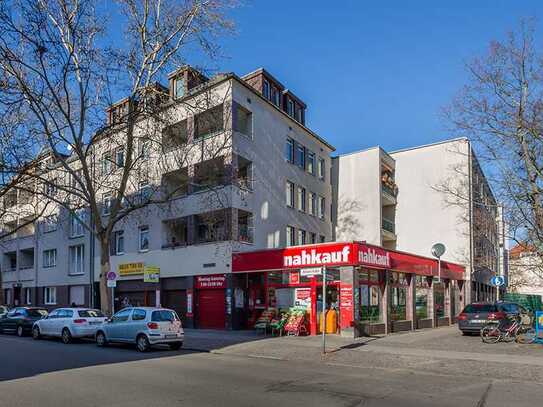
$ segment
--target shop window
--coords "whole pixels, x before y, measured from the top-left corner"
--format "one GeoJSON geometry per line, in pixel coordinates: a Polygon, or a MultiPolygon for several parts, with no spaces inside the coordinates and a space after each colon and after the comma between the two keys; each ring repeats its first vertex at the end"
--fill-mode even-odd
{"type": "Polygon", "coordinates": [[[406,320],[406,304],[408,281],[405,273],[391,272],[389,274],[390,296],[390,303],[389,301],[391,321],[395,321],[406,320]]]}
{"type": "Polygon", "coordinates": [[[359,284],[359,300],[360,310],[359,319],[363,321],[375,323],[382,321],[381,309],[382,295],[381,290],[381,286],[383,282],[382,273],[377,270],[372,270],[359,267],[357,269],[359,284]]]}
{"type": "MultiPolygon", "coordinates": [[[[434,283],[434,310],[436,318],[441,318],[445,316],[445,289],[443,283],[434,283]]],[[[488,296],[483,300],[488,301],[488,296]]]]}
{"type": "Polygon", "coordinates": [[[426,276],[416,275],[416,315],[417,319],[424,319],[428,318],[428,292],[430,287],[426,276]]]}

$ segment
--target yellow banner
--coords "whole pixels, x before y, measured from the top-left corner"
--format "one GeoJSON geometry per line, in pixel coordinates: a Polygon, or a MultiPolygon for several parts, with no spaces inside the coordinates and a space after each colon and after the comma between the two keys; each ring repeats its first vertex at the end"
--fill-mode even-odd
{"type": "Polygon", "coordinates": [[[156,266],[146,266],[144,270],[144,282],[153,283],[158,283],[160,278],[160,268],[156,266]]]}
{"type": "Polygon", "coordinates": [[[139,262],[137,263],[123,263],[118,265],[118,271],[120,276],[140,275],[144,273],[144,264],[143,262],[139,262]]]}

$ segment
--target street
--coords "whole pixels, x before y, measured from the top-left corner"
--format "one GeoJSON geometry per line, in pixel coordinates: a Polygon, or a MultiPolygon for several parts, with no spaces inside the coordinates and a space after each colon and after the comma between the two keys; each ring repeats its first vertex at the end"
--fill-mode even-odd
{"type": "Polygon", "coordinates": [[[28,338],[0,335],[0,407],[76,405],[80,407],[95,406],[279,406],[478,406],[532,406],[542,395],[543,346],[509,344],[483,345],[477,337],[461,337],[454,327],[376,338],[353,340],[329,336],[329,355],[321,359],[319,338],[262,338],[252,334],[223,333],[216,331],[191,331],[187,333],[187,347],[195,350],[171,351],[159,348],[143,355],[130,346],[118,346],[101,349],[88,341],[65,345],[56,340],[34,341],[28,338]]]}

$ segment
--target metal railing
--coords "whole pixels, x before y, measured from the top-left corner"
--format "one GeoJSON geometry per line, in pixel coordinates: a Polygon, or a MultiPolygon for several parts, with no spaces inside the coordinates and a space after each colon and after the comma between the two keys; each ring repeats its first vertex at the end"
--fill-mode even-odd
{"type": "Polygon", "coordinates": [[[386,193],[395,198],[397,194],[395,190],[389,186],[383,183],[382,184],[382,190],[386,193]]]}
{"type": "Polygon", "coordinates": [[[394,222],[388,219],[384,218],[382,220],[382,229],[394,234],[395,232],[395,227],[394,222]]]}

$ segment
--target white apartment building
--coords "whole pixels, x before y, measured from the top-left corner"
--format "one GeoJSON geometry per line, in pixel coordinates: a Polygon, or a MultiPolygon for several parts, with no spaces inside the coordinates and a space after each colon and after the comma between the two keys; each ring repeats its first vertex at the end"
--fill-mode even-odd
{"type": "Polygon", "coordinates": [[[333,158],[332,178],[335,197],[334,201],[333,216],[336,223],[334,235],[335,240],[362,240],[389,248],[431,257],[431,247],[436,243],[444,243],[447,249],[443,259],[466,266],[466,282],[464,286],[464,298],[456,298],[458,304],[472,301],[496,299],[496,288],[490,285],[490,278],[499,272],[498,210],[496,201],[482,171],[469,141],[462,138],[388,153],[378,147],[333,158]]]}
{"type": "MultiPolygon", "coordinates": [[[[144,134],[137,135],[142,144],[138,149],[148,149],[149,164],[144,174],[132,181],[134,194],[174,190],[173,198],[166,204],[149,206],[131,214],[116,225],[111,250],[111,269],[120,273],[115,292],[116,304],[153,305],[157,302],[177,310],[189,326],[210,327],[243,326],[246,311],[242,308],[220,313],[214,311],[219,304],[230,303],[232,289],[255,284],[231,275],[232,253],[277,248],[290,245],[330,241],[333,237],[330,209],[332,198],[330,174],[332,146],[305,126],[305,104],[267,71],[260,69],[241,78],[231,73],[207,78],[187,66],[169,75],[169,87],[163,87],[166,107],[177,120],[160,131],[169,151],[156,152],[146,144],[144,134]],[[147,283],[142,280],[145,265],[160,268],[160,283],[147,283]],[[205,95],[213,95],[205,111],[184,108],[205,95]],[[171,158],[179,147],[191,152],[181,161],[171,158]],[[205,125],[205,115],[218,118],[213,126],[205,125]],[[167,163],[161,166],[154,159],[154,153],[167,163]],[[213,290],[215,285],[225,290],[213,290]]],[[[2,287],[5,301],[10,304],[29,304],[53,307],[75,304],[98,305],[99,245],[71,214],[57,207],[45,218],[12,236],[1,247],[2,287]]],[[[115,165],[124,165],[123,144],[102,135],[96,151],[97,174],[114,170],[115,165]]],[[[109,123],[113,124],[126,107],[123,100],[108,110],[109,123]]],[[[107,217],[112,197],[106,187],[103,191],[102,216],[107,217]]],[[[3,204],[21,205],[21,197],[15,197],[15,201],[3,204]]],[[[245,293],[245,304],[250,305],[250,295],[245,293]]],[[[79,218],[89,219],[83,208],[79,218]]],[[[46,153],[39,160],[51,159],[46,153]]],[[[16,222],[22,219],[10,219],[3,222],[16,222]]]]}

